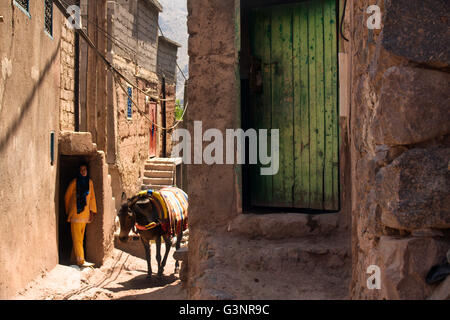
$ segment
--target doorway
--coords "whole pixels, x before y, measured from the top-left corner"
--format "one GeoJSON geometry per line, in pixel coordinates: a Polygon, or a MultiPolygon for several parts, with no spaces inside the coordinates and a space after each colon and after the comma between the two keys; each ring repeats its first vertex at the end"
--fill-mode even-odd
{"type": "MultiPolygon", "coordinates": [[[[80,163],[89,163],[85,157],[81,156],[68,156],[60,155],[60,159],[59,164],[60,164],[59,183],[59,204],[58,227],[58,244],[59,264],[66,265],[70,265],[70,259],[72,248],[72,242],[70,225],[67,221],[67,216],[65,210],[65,204],[64,200],[65,192],[70,183],[78,175],[80,163]]],[[[86,254],[86,245],[84,242],[84,249],[86,254]]],[[[90,174],[90,169],[88,166],[88,171],[90,174]]]]}
{"type": "Polygon", "coordinates": [[[243,171],[244,209],[256,207],[273,208],[288,208],[336,212],[340,210],[339,165],[339,128],[338,95],[337,5],[335,0],[318,0],[274,5],[274,1],[251,1],[252,5],[243,5],[241,24],[241,57],[242,119],[244,128],[265,129],[278,129],[280,137],[279,172],[273,176],[260,176],[261,164],[245,166],[243,171]]]}

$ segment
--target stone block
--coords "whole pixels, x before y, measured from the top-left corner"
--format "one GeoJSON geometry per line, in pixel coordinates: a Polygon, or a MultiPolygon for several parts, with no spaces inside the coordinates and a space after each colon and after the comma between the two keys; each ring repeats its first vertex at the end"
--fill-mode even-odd
{"type": "Polygon", "coordinates": [[[425,280],[427,274],[432,267],[440,262],[450,246],[449,240],[438,240],[431,238],[400,238],[381,236],[379,244],[379,248],[381,276],[381,296],[386,299],[426,299],[433,292],[433,286],[428,285],[425,280]]]}
{"type": "Polygon", "coordinates": [[[184,247],[179,249],[174,252],[173,257],[175,260],[186,261],[187,263],[188,259],[188,248],[186,247],[184,247]]]}
{"type": "Polygon", "coordinates": [[[449,110],[450,100],[450,74],[434,70],[405,67],[391,67],[384,74],[379,106],[376,111],[375,117],[370,129],[376,144],[381,145],[385,144],[390,146],[415,144],[425,141],[450,133],[450,114],[449,110]]]}
{"type": "Polygon", "coordinates": [[[450,63],[450,52],[448,48],[450,47],[449,27],[450,15],[450,2],[443,0],[390,0],[385,2],[385,13],[383,19],[383,37],[382,44],[385,49],[397,55],[419,63],[427,63],[440,66],[448,66],[450,63]]]}
{"type": "Polygon", "coordinates": [[[328,214],[312,215],[312,221],[316,226],[317,224],[318,232],[321,236],[322,235],[330,234],[331,233],[338,228],[339,218],[339,214],[337,213],[332,213],[328,214]]]}
{"type": "Polygon", "coordinates": [[[443,148],[433,147],[426,149],[412,149],[404,153],[390,164],[379,171],[375,179],[376,197],[382,210],[381,221],[383,225],[396,229],[411,230],[427,228],[450,228],[450,172],[448,168],[448,162],[450,158],[450,148],[443,148]]]}
{"type": "Polygon", "coordinates": [[[90,133],[82,132],[61,132],[59,139],[59,146],[60,154],[65,155],[91,155],[97,152],[97,148],[95,144],[92,143],[92,137],[90,133]]]}
{"type": "Polygon", "coordinates": [[[259,238],[270,239],[296,238],[305,236],[310,233],[310,227],[308,224],[308,215],[292,214],[266,214],[262,215],[252,214],[241,214],[232,221],[229,228],[230,232],[253,239],[259,238]]]}
{"type": "Polygon", "coordinates": [[[436,288],[428,299],[429,300],[450,300],[450,276],[446,276],[448,277],[441,283],[436,288]]]}

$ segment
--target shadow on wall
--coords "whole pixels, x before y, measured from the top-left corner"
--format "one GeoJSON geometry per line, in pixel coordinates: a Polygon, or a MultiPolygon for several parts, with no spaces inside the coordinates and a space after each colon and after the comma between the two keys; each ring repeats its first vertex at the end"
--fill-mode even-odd
{"type": "Polygon", "coordinates": [[[37,82],[34,86],[24,103],[20,107],[20,114],[5,131],[5,134],[0,137],[0,153],[3,152],[9,141],[19,128],[25,116],[29,111],[32,105],[33,100],[44,82],[45,79],[60,51],[60,42],[56,49],[40,74],[40,77],[37,82]]]}

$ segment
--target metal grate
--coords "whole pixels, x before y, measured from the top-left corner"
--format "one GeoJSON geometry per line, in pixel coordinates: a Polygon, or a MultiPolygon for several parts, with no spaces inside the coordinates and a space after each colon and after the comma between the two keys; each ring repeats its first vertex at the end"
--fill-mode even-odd
{"type": "Polygon", "coordinates": [[[18,4],[24,9],[28,12],[29,12],[29,0],[16,0],[14,1],[18,4]]]}
{"type": "Polygon", "coordinates": [[[53,0],[45,0],[45,24],[45,31],[49,33],[51,35],[53,35],[53,0]]]}

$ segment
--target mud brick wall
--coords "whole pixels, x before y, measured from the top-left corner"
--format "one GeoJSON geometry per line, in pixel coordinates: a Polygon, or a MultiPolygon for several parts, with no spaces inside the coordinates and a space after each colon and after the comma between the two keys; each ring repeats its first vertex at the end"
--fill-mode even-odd
{"type": "MultiPolygon", "coordinates": [[[[117,114],[117,134],[118,138],[117,145],[117,153],[116,164],[119,170],[123,189],[127,195],[132,195],[139,191],[140,185],[140,179],[142,175],[145,161],[148,159],[149,145],[149,133],[150,123],[148,119],[148,112],[145,108],[145,96],[136,89],[132,89],[133,95],[133,99],[142,110],[140,112],[134,104],[132,106],[132,118],[128,120],[127,113],[127,106],[128,98],[117,82],[114,86],[115,96],[115,107],[117,114]]],[[[126,66],[116,58],[115,63],[116,66],[122,65],[120,69],[130,79],[135,79],[138,86],[141,90],[145,90],[149,88],[152,90],[157,90],[157,78],[155,74],[151,81],[142,79],[138,79],[133,76],[130,69],[130,65],[126,66]]]]}
{"type": "Polygon", "coordinates": [[[65,20],[63,20],[61,38],[61,85],[60,108],[60,129],[67,131],[75,131],[75,56],[75,31],[66,26],[65,20]]]}
{"type": "MultiPolygon", "coordinates": [[[[115,67],[143,91],[149,89],[152,96],[158,96],[159,88],[159,82],[156,72],[156,66],[158,42],[158,30],[157,26],[159,10],[148,1],[141,0],[133,1],[117,0],[108,9],[108,22],[111,26],[111,31],[117,40],[109,48],[115,67]]],[[[134,195],[140,188],[140,179],[145,162],[148,158],[149,146],[149,133],[150,123],[148,119],[148,111],[145,106],[145,95],[133,87],[133,100],[140,106],[141,112],[132,104],[133,114],[131,119],[127,119],[127,96],[115,80],[112,89],[114,93],[114,108],[117,119],[116,161],[115,165],[119,173],[121,186],[128,196],[134,195]]],[[[126,87],[127,83],[121,82],[126,87]]],[[[120,198],[120,194],[114,195],[120,198]]]]}
{"type": "Polygon", "coordinates": [[[432,266],[440,262],[450,248],[450,172],[448,166],[450,158],[450,114],[447,109],[450,104],[449,44],[448,31],[450,5],[447,1],[433,0],[421,1],[417,0],[375,1],[353,1],[349,10],[352,17],[352,107],[351,116],[353,208],[353,279],[351,287],[351,296],[356,299],[422,299],[430,297],[437,288],[426,284],[425,277],[432,266]],[[365,9],[376,3],[382,10],[382,30],[370,30],[365,26],[368,16],[365,9]],[[370,265],[378,265],[381,270],[381,290],[368,290],[366,283],[369,276],[366,271],[370,265]]]}
{"type": "Polygon", "coordinates": [[[152,72],[156,72],[157,64],[158,38],[157,39],[158,31],[158,16],[159,12],[151,5],[144,3],[147,1],[139,1],[136,20],[137,30],[137,35],[135,31],[135,36],[137,36],[137,40],[138,52],[137,61],[140,66],[152,72]]]}
{"type": "Polygon", "coordinates": [[[176,71],[177,55],[178,47],[164,39],[163,37],[159,37],[157,65],[157,73],[160,75],[164,75],[167,83],[172,84],[176,84],[177,79],[176,76],[176,71]]]}
{"type": "Polygon", "coordinates": [[[140,66],[145,69],[152,72],[156,72],[156,64],[158,45],[158,10],[152,5],[148,4],[148,1],[141,0],[137,1],[117,0],[112,17],[112,26],[114,37],[120,41],[116,44],[112,44],[114,53],[120,56],[125,57],[134,61],[140,66]]]}

